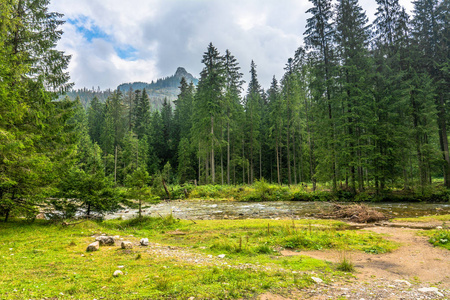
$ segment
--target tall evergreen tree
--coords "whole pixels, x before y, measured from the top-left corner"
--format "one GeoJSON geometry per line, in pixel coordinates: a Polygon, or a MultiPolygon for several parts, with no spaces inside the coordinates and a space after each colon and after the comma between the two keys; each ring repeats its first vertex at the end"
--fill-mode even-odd
{"type": "Polygon", "coordinates": [[[242,86],[244,82],[242,79],[243,74],[240,72],[240,68],[236,59],[229,50],[226,50],[224,68],[225,66],[225,76],[226,84],[225,93],[224,110],[226,113],[225,119],[226,127],[226,134],[227,138],[226,142],[227,150],[226,149],[227,157],[226,161],[227,169],[227,184],[230,184],[231,170],[231,159],[232,155],[231,150],[231,145],[232,141],[236,144],[238,141],[237,136],[239,132],[239,128],[238,117],[241,109],[242,109],[240,101],[240,95],[242,91],[242,86]]]}
{"type": "Polygon", "coordinates": [[[367,23],[368,20],[366,15],[356,0],[339,0],[336,10],[336,40],[338,47],[339,58],[341,62],[339,82],[341,86],[341,90],[340,94],[342,109],[344,112],[342,118],[345,122],[341,124],[343,132],[341,141],[344,155],[341,159],[343,166],[348,172],[347,176],[349,177],[352,192],[356,193],[357,187],[360,191],[364,190],[364,180],[363,171],[366,166],[367,160],[363,158],[370,150],[371,147],[369,139],[370,134],[368,128],[372,117],[369,105],[373,102],[370,86],[371,63],[368,54],[369,30],[367,23]],[[358,187],[355,185],[358,181],[358,187]]]}
{"type": "Polygon", "coordinates": [[[31,216],[35,210],[34,206],[44,199],[39,197],[58,177],[55,171],[63,169],[57,166],[63,162],[65,149],[71,149],[69,141],[64,140],[64,131],[68,130],[67,121],[73,106],[68,102],[55,103],[56,94],[52,93],[66,90],[72,85],[67,83],[69,78],[66,70],[70,57],[54,49],[63,32],[58,29],[63,23],[61,14],[48,12],[47,8],[49,1],[40,0],[36,1],[20,0],[22,1],[0,1],[0,8],[0,103],[0,133],[0,210],[0,214],[4,215],[6,221],[12,212],[30,212],[31,216]]]}
{"type": "Polygon", "coordinates": [[[215,158],[215,151],[218,144],[218,138],[217,125],[222,116],[221,103],[223,101],[224,75],[224,60],[217,49],[211,42],[203,56],[202,62],[204,65],[198,85],[194,106],[195,106],[195,113],[197,118],[194,123],[193,130],[193,136],[195,141],[199,146],[199,159],[203,157],[205,164],[205,181],[215,183],[216,179],[215,167],[216,163],[215,158]]]}
{"type": "Polygon", "coordinates": [[[250,80],[247,91],[247,95],[245,99],[244,106],[246,114],[246,123],[245,127],[247,131],[247,140],[249,152],[248,155],[248,159],[250,164],[249,168],[249,183],[253,183],[254,179],[254,169],[255,154],[259,153],[260,149],[260,132],[261,120],[262,106],[261,87],[257,78],[256,65],[252,59],[250,70],[250,80]]]}
{"type": "Polygon", "coordinates": [[[333,42],[335,37],[335,28],[332,23],[333,14],[331,0],[310,0],[314,6],[306,11],[312,15],[307,21],[307,29],[304,34],[307,47],[315,51],[314,80],[311,87],[315,98],[315,102],[321,107],[318,108],[327,114],[320,118],[321,126],[318,126],[320,142],[327,151],[323,151],[321,154],[324,158],[319,167],[325,170],[331,178],[333,183],[333,189],[337,190],[336,153],[336,134],[334,116],[336,108],[333,104],[334,96],[333,92],[335,69],[333,42]]]}

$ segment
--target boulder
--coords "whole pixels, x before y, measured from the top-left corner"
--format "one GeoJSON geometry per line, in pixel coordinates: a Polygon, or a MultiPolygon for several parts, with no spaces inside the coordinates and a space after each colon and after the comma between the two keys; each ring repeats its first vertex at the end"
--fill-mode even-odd
{"type": "Polygon", "coordinates": [[[140,241],[140,245],[143,246],[147,246],[149,245],[149,241],[148,238],[142,238],[140,241]]]}
{"type": "Polygon", "coordinates": [[[115,243],[115,238],[112,236],[105,236],[101,235],[103,236],[98,236],[96,239],[97,242],[98,240],[101,246],[106,245],[114,245],[115,243]]]}
{"type": "Polygon", "coordinates": [[[38,213],[40,214],[36,215],[36,219],[42,219],[42,220],[47,218],[45,218],[45,214],[44,213],[38,213]]]}
{"type": "Polygon", "coordinates": [[[100,247],[99,241],[97,241],[92,243],[87,247],[86,251],[98,251],[99,249],[99,245],[100,247]]]}
{"type": "Polygon", "coordinates": [[[132,249],[132,243],[128,241],[122,241],[121,246],[122,249],[132,249]]]}
{"type": "Polygon", "coordinates": [[[119,270],[116,270],[113,274],[114,277],[117,277],[123,275],[123,272],[119,270]]]}
{"type": "Polygon", "coordinates": [[[437,294],[439,297],[443,297],[444,295],[440,292],[439,292],[438,288],[434,287],[430,287],[428,288],[426,287],[422,287],[424,288],[419,288],[418,291],[424,293],[432,292],[437,294]]]}
{"type": "Polygon", "coordinates": [[[323,280],[317,277],[311,277],[312,280],[318,284],[323,283],[323,280]]]}

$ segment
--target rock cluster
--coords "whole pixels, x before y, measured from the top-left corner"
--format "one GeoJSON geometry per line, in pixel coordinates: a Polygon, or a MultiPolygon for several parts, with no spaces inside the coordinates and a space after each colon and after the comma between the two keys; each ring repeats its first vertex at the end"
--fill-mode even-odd
{"type": "Polygon", "coordinates": [[[97,242],[98,240],[101,246],[106,245],[114,245],[115,243],[115,238],[112,236],[98,236],[96,239],[97,242]]]}

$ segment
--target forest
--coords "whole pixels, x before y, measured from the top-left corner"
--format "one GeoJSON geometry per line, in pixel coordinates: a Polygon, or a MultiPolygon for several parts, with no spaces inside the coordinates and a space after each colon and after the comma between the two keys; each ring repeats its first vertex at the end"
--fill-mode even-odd
{"type": "Polygon", "coordinates": [[[394,0],[377,0],[378,6],[375,21],[371,24],[357,0],[339,0],[335,6],[328,0],[311,0],[303,45],[285,62],[283,78],[274,78],[266,90],[259,84],[256,62],[250,61],[250,82],[244,83],[241,65],[229,49],[219,50],[210,42],[200,59],[203,66],[197,86],[182,79],[179,85],[179,95],[173,103],[165,100],[160,110],[151,107],[146,90],[113,91],[104,102],[96,98],[85,109],[80,100],[57,99],[72,87],[67,69],[70,57],[54,48],[61,36],[62,14],[47,12],[48,1],[2,1],[0,7],[0,213],[7,220],[10,215],[36,215],[37,207],[51,205],[59,210],[74,211],[82,206],[88,212],[113,210],[123,198],[154,198],[155,190],[172,185],[251,185],[257,182],[309,186],[314,193],[319,187],[332,193],[344,192],[354,196],[363,193],[382,194],[396,189],[426,194],[436,179],[446,188],[450,188],[450,162],[447,127],[449,120],[450,4],[448,0],[415,0],[412,17],[394,0]],[[125,194],[121,188],[129,188],[125,194]]]}

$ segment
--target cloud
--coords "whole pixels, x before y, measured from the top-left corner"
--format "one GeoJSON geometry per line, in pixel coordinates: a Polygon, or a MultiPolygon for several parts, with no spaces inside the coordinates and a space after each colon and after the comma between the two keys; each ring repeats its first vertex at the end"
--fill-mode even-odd
{"type": "MultiPolygon", "coordinates": [[[[311,5],[309,1],[303,0],[184,0],[130,0],[125,2],[121,0],[57,0],[49,6],[51,10],[63,13],[67,22],[63,27],[64,34],[58,48],[73,56],[69,67],[69,71],[77,88],[97,86],[115,89],[121,82],[148,81],[173,74],[178,66],[183,66],[196,77],[202,69],[201,58],[207,47],[211,41],[223,54],[227,48],[238,60],[248,82],[251,59],[255,61],[260,82],[265,87],[269,86],[273,75],[282,77],[284,65],[302,43],[306,20],[309,16],[305,12],[311,5]]],[[[376,7],[375,0],[363,0],[362,5],[372,21],[376,7]]],[[[413,5],[408,0],[401,0],[409,11],[413,5]]]]}

